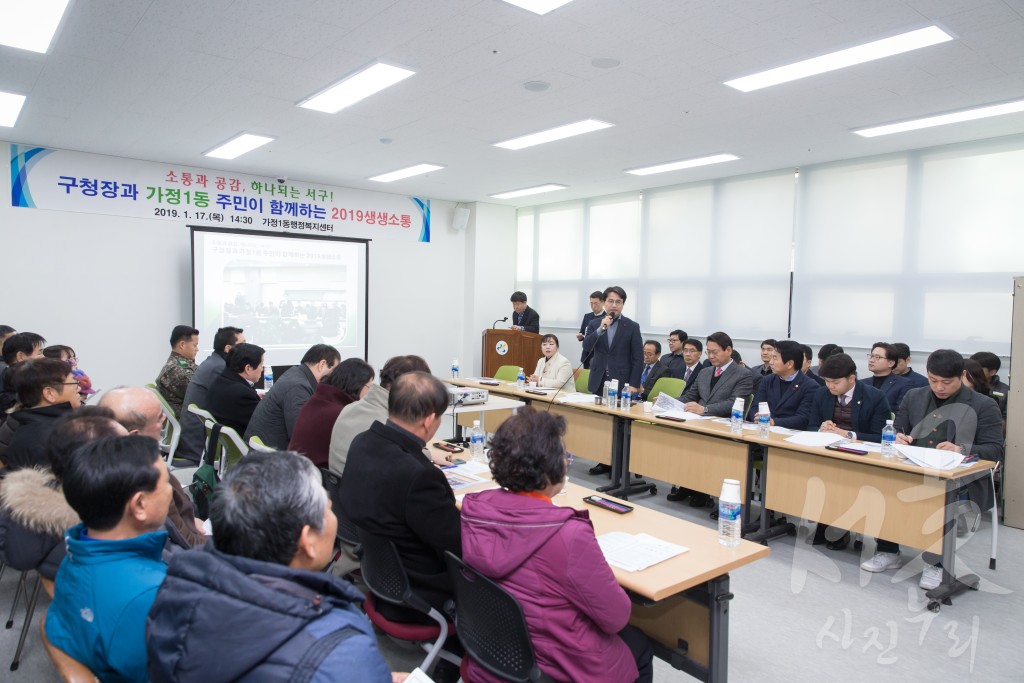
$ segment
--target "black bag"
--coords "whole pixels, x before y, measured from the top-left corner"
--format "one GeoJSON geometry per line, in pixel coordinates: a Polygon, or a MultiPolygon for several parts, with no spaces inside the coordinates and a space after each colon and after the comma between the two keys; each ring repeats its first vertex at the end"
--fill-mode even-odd
{"type": "Polygon", "coordinates": [[[189,487],[195,508],[197,517],[208,520],[210,506],[219,478],[213,462],[213,454],[217,451],[221,424],[215,423],[211,430],[201,465],[193,474],[193,481],[189,487]]]}

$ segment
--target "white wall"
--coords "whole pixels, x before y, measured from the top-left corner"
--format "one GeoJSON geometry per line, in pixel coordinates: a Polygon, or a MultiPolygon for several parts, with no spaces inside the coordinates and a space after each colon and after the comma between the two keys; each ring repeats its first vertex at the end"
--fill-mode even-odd
{"type": "MultiPolygon", "coordinates": [[[[169,352],[168,338],[173,325],[191,322],[191,273],[189,231],[185,222],[10,207],[7,197],[0,205],[0,234],[3,292],[0,323],[41,334],[50,342],[75,347],[82,366],[100,389],[122,384],[140,385],[154,380],[169,352]]],[[[368,361],[378,369],[389,356],[410,353],[422,354],[436,374],[445,376],[452,357],[479,360],[479,333],[492,311],[505,312],[514,283],[514,248],[504,260],[500,257],[506,241],[515,241],[515,210],[508,207],[477,204],[469,231],[457,232],[450,229],[452,202],[432,201],[432,239],[430,243],[383,239],[370,242],[368,361]]],[[[2,164],[0,184],[9,198],[10,165],[2,164]]],[[[204,336],[215,330],[200,330],[204,336]]]]}

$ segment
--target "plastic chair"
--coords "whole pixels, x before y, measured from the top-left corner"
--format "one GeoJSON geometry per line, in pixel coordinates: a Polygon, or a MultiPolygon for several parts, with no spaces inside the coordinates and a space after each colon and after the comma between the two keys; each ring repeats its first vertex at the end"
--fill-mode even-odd
{"type": "Polygon", "coordinates": [[[546,682],[553,681],[537,667],[533,646],[522,609],[516,598],[497,584],[470,567],[450,552],[446,552],[445,557],[455,592],[455,619],[459,638],[470,657],[489,672],[502,679],[518,683],[546,682]]]}
{"type": "Polygon", "coordinates": [[[511,365],[503,365],[498,368],[494,375],[494,379],[514,382],[518,379],[519,366],[511,365]]]}
{"type": "Polygon", "coordinates": [[[252,451],[269,453],[278,451],[273,447],[268,445],[257,435],[250,437],[248,444],[252,451]]]}
{"type": "Polygon", "coordinates": [[[462,659],[444,650],[443,646],[448,636],[449,624],[442,614],[413,592],[396,547],[391,540],[360,529],[359,536],[362,546],[362,577],[371,592],[364,604],[367,615],[376,626],[393,638],[418,643],[427,653],[419,668],[429,675],[440,656],[458,666],[462,659]],[[381,615],[375,607],[375,598],[415,610],[429,617],[436,625],[395,622],[381,615]]]}
{"type": "Polygon", "coordinates": [[[577,392],[583,392],[585,393],[589,391],[588,386],[590,373],[590,369],[580,369],[575,380],[575,388],[577,392]]]}
{"type": "Polygon", "coordinates": [[[648,394],[647,401],[654,401],[660,393],[665,393],[674,398],[678,398],[682,393],[686,385],[685,380],[668,377],[663,377],[658,379],[648,394]]]}
{"type": "Polygon", "coordinates": [[[48,640],[45,630],[45,615],[41,618],[40,625],[41,638],[45,649],[59,676],[64,683],[99,683],[99,679],[89,668],[54,645],[48,640]]]}
{"type": "MultiPolygon", "coordinates": [[[[214,460],[217,464],[218,476],[222,478],[226,475],[230,468],[239,462],[250,450],[235,429],[222,424],[217,440],[218,446],[218,454],[214,460]]],[[[207,419],[204,424],[208,436],[211,432],[216,421],[207,419]]]]}
{"type": "Polygon", "coordinates": [[[146,388],[150,390],[159,400],[163,412],[166,419],[163,428],[161,438],[161,448],[166,454],[165,460],[169,468],[173,469],[172,462],[175,453],[180,441],[181,435],[181,427],[179,422],[171,407],[163,396],[159,391],[155,384],[146,384],[146,388]]]}
{"type": "MultiPolygon", "coordinates": [[[[997,474],[1002,467],[1002,463],[997,461],[995,467],[989,471],[992,488],[992,501],[991,516],[992,534],[991,541],[990,562],[989,566],[991,570],[996,570],[997,558],[999,515],[999,498],[997,492],[996,482],[997,474]]],[[[982,517],[984,516],[984,512],[979,512],[970,529],[971,533],[975,533],[980,526],[982,517]]],[[[957,506],[958,513],[965,513],[963,502],[957,506]]]]}
{"type": "Polygon", "coordinates": [[[37,603],[43,580],[41,576],[37,577],[31,593],[28,592],[28,576],[31,570],[21,571],[10,616],[6,624],[6,629],[12,629],[14,622],[14,615],[22,595],[27,599],[25,619],[21,631],[13,660],[10,666],[10,671],[16,671],[20,664],[20,659],[37,603]]]}

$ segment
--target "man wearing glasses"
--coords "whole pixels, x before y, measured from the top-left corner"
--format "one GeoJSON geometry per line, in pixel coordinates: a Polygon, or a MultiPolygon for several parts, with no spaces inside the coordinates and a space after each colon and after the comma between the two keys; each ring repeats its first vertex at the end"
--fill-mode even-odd
{"type": "Polygon", "coordinates": [[[7,469],[14,470],[30,467],[49,468],[49,460],[46,449],[46,442],[57,420],[80,406],[79,384],[67,364],[59,360],[47,358],[33,358],[23,361],[12,367],[13,384],[17,387],[17,401],[22,408],[11,414],[0,430],[0,460],[7,469]]]}
{"type": "MultiPolygon", "coordinates": [[[[655,366],[651,369],[646,378],[642,378],[641,396],[646,399],[651,390],[659,378],[665,377],[683,379],[688,364],[684,357],[684,343],[687,339],[687,332],[677,329],[669,333],[668,342],[669,354],[662,356],[655,366]]],[[[647,362],[645,344],[645,363],[647,362]]]]}
{"type": "Polygon", "coordinates": [[[620,389],[628,384],[632,387],[639,387],[643,366],[643,343],[639,326],[635,321],[621,315],[627,296],[623,288],[613,285],[605,289],[605,316],[591,321],[582,344],[584,357],[590,356],[591,368],[588,385],[589,392],[601,395],[605,381],[618,380],[620,389]]]}
{"type": "Polygon", "coordinates": [[[897,352],[890,343],[883,342],[875,342],[868,356],[868,368],[872,373],[872,377],[863,379],[885,395],[890,407],[893,412],[898,412],[903,396],[913,387],[907,379],[894,373],[897,363],[897,352]]]}

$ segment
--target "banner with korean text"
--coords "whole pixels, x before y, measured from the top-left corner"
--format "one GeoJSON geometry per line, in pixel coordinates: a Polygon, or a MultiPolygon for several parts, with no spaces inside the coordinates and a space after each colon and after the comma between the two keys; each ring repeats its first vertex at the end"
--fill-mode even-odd
{"type": "Polygon", "coordinates": [[[362,190],[271,179],[235,173],[48,148],[11,144],[11,206],[122,216],[152,218],[223,227],[320,234],[373,239],[394,238],[430,242],[430,200],[362,190]]]}

